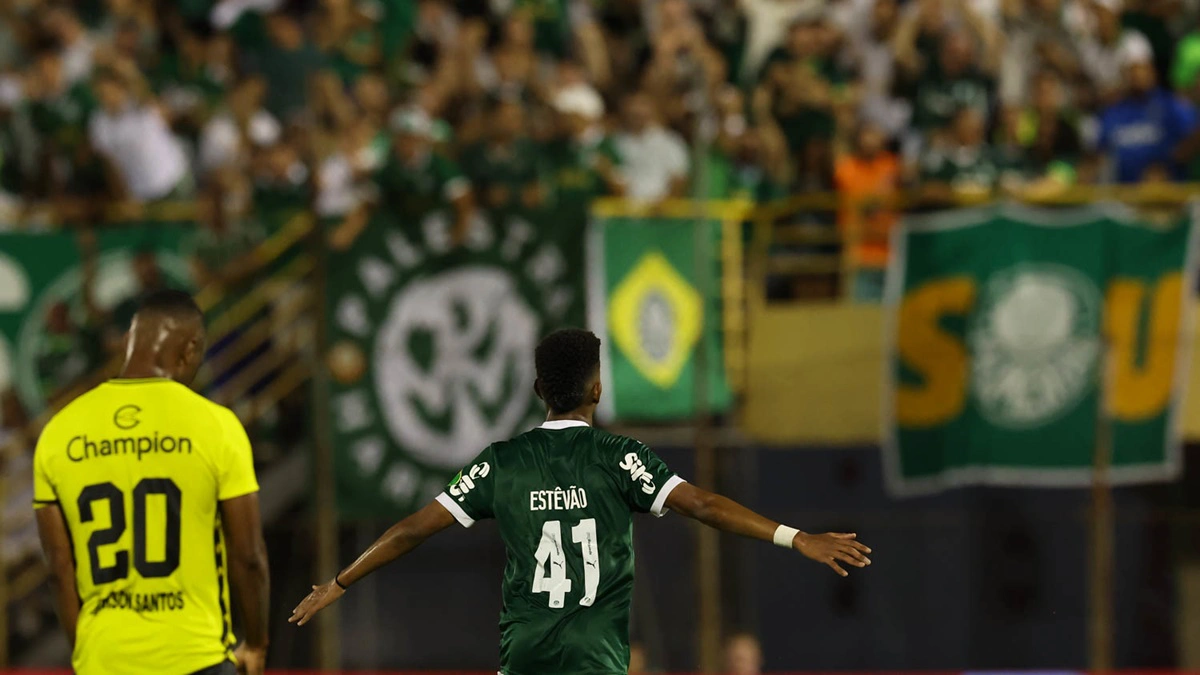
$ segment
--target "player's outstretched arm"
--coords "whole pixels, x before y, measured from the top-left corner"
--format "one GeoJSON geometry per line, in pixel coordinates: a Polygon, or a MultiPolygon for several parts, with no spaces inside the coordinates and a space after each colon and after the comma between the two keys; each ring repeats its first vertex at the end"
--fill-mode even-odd
{"type": "Polygon", "coordinates": [[[230,573],[235,599],[243,620],[245,639],[237,653],[239,672],[255,675],[263,673],[269,637],[269,603],[270,581],[266,546],[262,534],[258,495],[251,493],[220,502],[222,521],[226,536],[230,573]]]}
{"type": "Polygon", "coordinates": [[[446,508],[435,501],[391,527],[349,566],[337,574],[334,578],[319,586],[313,586],[313,590],[294,610],[289,622],[304,625],[319,611],[336,601],[353,584],[377,569],[413,550],[431,536],[445,529],[455,522],[454,518],[446,508]]]}
{"type": "Polygon", "coordinates": [[[855,539],[857,535],[833,533],[814,535],[792,530],[760,515],[730,499],[686,483],[681,483],[671,491],[666,500],[666,505],[669,509],[719,530],[786,546],[789,542],[776,540],[779,532],[790,539],[790,547],[815,561],[828,565],[841,576],[847,576],[847,572],[840,566],[839,562],[861,568],[871,564],[865,554],[872,552],[869,548],[855,539]]]}
{"type": "Polygon", "coordinates": [[[56,609],[71,646],[74,648],[77,622],[80,610],[80,602],[75,577],[76,573],[70,538],[61,508],[58,503],[43,505],[35,511],[40,541],[52,575],[56,609]]]}

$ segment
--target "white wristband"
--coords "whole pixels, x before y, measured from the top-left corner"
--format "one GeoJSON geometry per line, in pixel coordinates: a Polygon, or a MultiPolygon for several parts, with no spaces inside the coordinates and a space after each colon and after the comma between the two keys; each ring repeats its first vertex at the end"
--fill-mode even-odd
{"type": "Polygon", "coordinates": [[[774,544],[781,547],[792,549],[795,536],[800,532],[798,529],[792,528],[784,525],[780,525],[775,532],[773,538],[774,544]]]}

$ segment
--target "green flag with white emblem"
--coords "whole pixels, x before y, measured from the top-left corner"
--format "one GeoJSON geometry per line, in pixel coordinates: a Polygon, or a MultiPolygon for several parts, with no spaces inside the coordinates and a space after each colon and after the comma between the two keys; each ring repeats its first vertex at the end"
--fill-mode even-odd
{"type": "Polygon", "coordinates": [[[636,420],[685,419],[704,412],[719,413],[728,410],[732,397],[726,376],[721,337],[721,305],[717,290],[720,271],[717,250],[722,224],[716,220],[608,217],[595,219],[589,243],[589,325],[602,339],[602,372],[605,390],[600,413],[607,419],[636,420]],[[700,371],[707,374],[702,387],[696,387],[700,371]]]}
{"type": "Polygon", "coordinates": [[[328,269],[329,366],[332,377],[331,401],[340,516],[353,519],[393,516],[409,512],[435,498],[458,469],[489,445],[535,427],[546,414],[533,392],[534,348],[542,336],[575,320],[582,314],[583,293],[568,262],[572,256],[535,221],[516,213],[475,219],[465,245],[451,248],[449,213],[433,210],[417,221],[402,220],[382,211],[348,251],[331,253],[328,269]]]}
{"type": "Polygon", "coordinates": [[[83,295],[85,282],[84,252],[76,236],[67,232],[0,232],[0,392],[13,388],[27,409],[39,413],[56,394],[91,374],[112,356],[113,342],[119,340],[129,325],[122,307],[135,305],[140,292],[135,260],[139,253],[149,254],[166,285],[189,288],[190,274],[186,254],[189,236],[181,227],[133,225],[119,228],[101,229],[96,237],[91,299],[99,314],[89,311],[83,295]]]}
{"type": "Polygon", "coordinates": [[[929,492],[964,484],[1080,486],[1090,483],[1097,446],[1111,456],[1111,479],[1119,484],[1171,479],[1181,470],[1179,416],[1192,328],[1188,319],[1195,273],[1194,223],[1191,214],[1154,225],[1123,209],[1099,207],[1049,211],[1008,205],[951,212],[910,220],[896,237],[888,293],[891,315],[886,376],[884,457],[889,487],[900,495],[929,492]]]}

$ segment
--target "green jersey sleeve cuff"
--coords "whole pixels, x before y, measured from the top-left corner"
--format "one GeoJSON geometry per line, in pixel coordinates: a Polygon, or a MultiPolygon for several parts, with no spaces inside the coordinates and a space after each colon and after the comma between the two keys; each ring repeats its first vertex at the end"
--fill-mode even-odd
{"type": "Polygon", "coordinates": [[[666,481],[659,491],[650,509],[650,513],[657,517],[662,517],[670,510],[665,507],[666,500],[671,492],[679,485],[687,481],[676,475],[674,475],[666,481]]]}
{"type": "Polygon", "coordinates": [[[470,528],[477,522],[467,514],[458,503],[455,502],[447,493],[443,492],[438,495],[435,499],[441,505],[465,528],[470,528]]]}

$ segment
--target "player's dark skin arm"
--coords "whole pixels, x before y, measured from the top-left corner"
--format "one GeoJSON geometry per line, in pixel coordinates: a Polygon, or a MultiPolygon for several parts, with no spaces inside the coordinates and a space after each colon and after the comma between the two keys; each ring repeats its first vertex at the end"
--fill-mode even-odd
{"type": "MultiPolygon", "coordinates": [[[[780,524],[756,513],[732,500],[687,483],[681,483],[668,495],[665,504],[671,510],[721,531],[770,542],[780,524]]],[[[799,532],[793,538],[792,547],[810,559],[827,565],[841,576],[847,576],[847,572],[840,566],[839,562],[860,568],[869,565],[870,561],[864,554],[872,552],[867,546],[855,540],[856,534],[825,534],[815,535],[799,532]]]]}
{"type": "Polygon", "coordinates": [[[455,522],[453,516],[440,503],[432,502],[419,511],[395,524],[374,542],[357,560],[337,574],[334,579],[313,588],[312,592],[295,608],[288,622],[304,625],[320,610],[334,602],[344,594],[343,586],[348,587],[382,566],[412,551],[433,535],[444,530],[455,522]]]}
{"type": "MultiPolygon", "coordinates": [[[[245,634],[244,648],[239,652],[239,662],[243,665],[252,660],[261,668],[269,639],[269,598],[270,584],[267,551],[263,538],[258,497],[257,492],[220,502],[221,516],[227,544],[227,554],[234,597],[243,621],[245,634]]],[[[252,667],[248,672],[256,672],[252,667]]]]}
{"type": "Polygon", "coordinates": [[[35,510],[36,520],[41,543],[51,574],[57,614],[66,633],[70,646],[75,647],[76,629],[80,608],[80,603],[75,576],[76,572],[71,543],[61,508],[58,504],[51,504],[35,510]]]}

